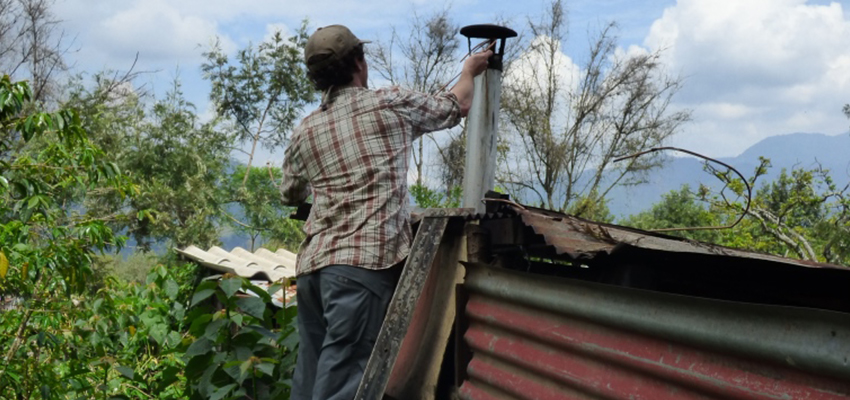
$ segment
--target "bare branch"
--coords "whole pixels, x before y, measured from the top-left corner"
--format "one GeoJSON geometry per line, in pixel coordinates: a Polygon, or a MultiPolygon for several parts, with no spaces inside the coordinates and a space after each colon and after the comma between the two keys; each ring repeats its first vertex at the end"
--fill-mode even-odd
{"type": "Polygon", "coordinates": [[[529,27],[534,37],[507,72],[503,93],[503,117],[507,131],[519,138],[517,160],[525,156],[525,162],[519,165],[544,195],[546,207],[563,211],[580,198],[593,197],[601,202],[616,185],[632,185],[644,182],[647,171],[660,166],[662,158],[650,157],[615,166],[612,162],[616,157],[663,145],[690,117],[690,112],[669,112],[671,99],[681,86],[680,80],[665,74],[659,61],[660,53],[622,55],[617,52],[616,24],[607,24],[591,44],[586,60],[580,67],[574,64],[560,51],[567,34],[565,13],[562,1],[554,0],[545,19],[539,22],[529,21],[529,27]]]}
{"type": "MultiPolygon", "coordinates": [[[[457,38],[458,27],[450,17],[449,9],[443,9],[432,14],[424,16],[414,11],[410,23],[410,35],[404,38],[400,37],[398,30],[394,26],[389,42],[379,42],[369,47],[367,54],[371,69],[391,84],[401,86],[416,91],[430,93],[443,86],[460,66],[459,61],[460,42],[457,38]]],[[[422,184],[425,171],[425,159],[432,147],[442,154],[446,153],[434,138],[429,133],[426,139],[419,138],[412,155],[417,184],[422,184]],[[426,142],[433,146],[426,146],[426,142]]],[[[442,164],[441,169],[455,168],[454,164],[442,164]]],[[[456,170],[442,175],[447,176],[457,176],[456,170]]]]}

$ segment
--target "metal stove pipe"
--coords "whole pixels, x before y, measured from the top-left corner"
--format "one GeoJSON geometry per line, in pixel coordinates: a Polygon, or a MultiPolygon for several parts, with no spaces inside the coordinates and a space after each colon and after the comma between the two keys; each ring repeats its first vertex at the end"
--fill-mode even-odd
{"type": "Polygon", "coordinates": [[[467,117],[466,156],[464,172],[462,208],[475,208],[478,213],[484,212],[485,207],[481,201],[486,192],[494,189],[498,134],[502,71],[505,39],[517,36],[516,32],[508,28],[495,25],[468,25],[459,32],[468,38],[470,50],[472,38],[488,39],[493,42],[500,41],[498,48],[494,47],[494,54],[489,61],[488,69],[474,79],[474,99],[467,117]]]}

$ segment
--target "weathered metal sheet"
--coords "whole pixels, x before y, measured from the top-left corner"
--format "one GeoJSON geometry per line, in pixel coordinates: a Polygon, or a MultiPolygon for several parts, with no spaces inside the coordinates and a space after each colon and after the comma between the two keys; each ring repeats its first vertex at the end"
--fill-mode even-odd
{"type": "Polygon", "coordinates": [[[767,261],[802,267],[830,268],[850,271],[846,268],[828,264],[797,260],[776,256],[740,250],[682,239],[620,226],[592,222],[564,214],[548,211],[517,206],[512,208],[526,226],[531,227],[535,233],[543,236],[546,244],[553,246],[559,254],[566,254],[575,259],[592,259],[603,254],[612,254],[622,246],[629,246],[644,249],[675,253],[721,256],[767,261]]]}
{"type": "Polygon", "coordinates": [[[843,313],[746,304],[673,295],[528,274],[479,266],[470,266],[464,287],[468,294],[468,301],[461,316],[468,327],[463,334],[464,341],[473,354],[466,371],[468,378],[460,388],[460,398],[467,399],[626,399],[632,400],[697,399],[727,399],[756,400],[779,399],[825,400],[850,399],[850,315],[843,313]]]}
{"type": "Polygon", "coordinates": [[[440,369],[456,315],[455,297],[456,285],[463,280],[463,269],[458,260],[460,256],[463,242],[463,231],[458,228],[462,221],[449,222],[435,258],[427,272],[428,276],[412,316],[412,320],[405,334],[398,355],[385,391],[385,398],[412,400],[432,400],[439,397],[437,391],[440,369]]]}
{"type": "Polygon", "coordinates": [[[389,305],[385,319],[355,396],[355,400],[379,400],[383,397],[395,363],[410,324],[419,299],[427,282],[428,272],[436,256],[448,223],[448,218],[424,218],[411,246],[411,251],[406,262],[397,288],[389,305]]]}
{"type": "Polygon", "coordinates": [[[457,218],[465,220],[473,219],[477,219],[481,216],[477,214],[473,208],[423,208],[413,207],[410,212],[410,220],[411,224],[419,223],[423,218],[430,217],[445,217],[454,219],[457,218]]]}
{"type": "Polygon", "coordinates": [[[466,155],[463,182],[463,194],[462,203],[464,207],[473,208],[479,212],[485,212],[485,205],[480,201],[485,197],[485,193],[494,187],[499,125],[499,115],[501,88],[501,70],[493,68],[492,63],[487,70],[474,78],[474,96],[467,120],[466,149],[466,155]]]}

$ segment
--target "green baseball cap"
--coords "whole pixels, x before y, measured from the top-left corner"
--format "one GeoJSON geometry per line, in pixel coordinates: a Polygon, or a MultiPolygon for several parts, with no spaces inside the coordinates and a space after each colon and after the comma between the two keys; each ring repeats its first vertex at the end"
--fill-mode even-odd
{"type": "Polygon", "coordinates": [[[305,61],[309,70],[314,71],[326,66],[333,62],[340,60],[356,47],[364,43],[371,43],[368,41],[363,41],[359,39],[346,27],[342,25],[331,25],[319,29],[311,35],[307,42],[305,49],[305,61]]]}

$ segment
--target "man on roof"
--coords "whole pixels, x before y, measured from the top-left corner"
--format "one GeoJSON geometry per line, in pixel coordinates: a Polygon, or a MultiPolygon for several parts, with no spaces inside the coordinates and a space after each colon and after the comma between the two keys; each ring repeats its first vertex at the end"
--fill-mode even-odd
{"type": "Polygon", "coordinates": [[[435,94],[419,93],[396,87],[373,90],[368,89],[368,66],[364,56],[364,43],[343,25],[331,25],[318,30],[307,40],[305,55],[309,78],[323,94],[320,107],[308,115],[294,131],[285,155],[281,192],[284,204],[300,205],[312,194],[312,208],[304,227],[306,238],[301,246],[296,265],[298,286],[297,295],[300,344],[291,397],[295,400],[352,400],[379,332],[411,242],[407,185],[408,165],[413,141],[425,133],[455,127],[470,109],[473,95],[473,78],[487,68],[490,50],[472,55],[464,62],[458,83],[449,91],[435,94]]]}

